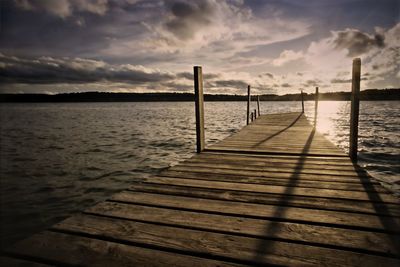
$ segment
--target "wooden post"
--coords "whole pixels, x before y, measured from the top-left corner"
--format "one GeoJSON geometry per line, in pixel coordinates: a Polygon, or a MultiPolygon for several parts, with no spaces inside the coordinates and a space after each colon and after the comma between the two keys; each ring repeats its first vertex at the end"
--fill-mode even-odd
{"type": "Polygon", "coordinates": [[[204,103],[203,90],[203,86],[202,67],[200,66],[195,66],[194,69],[194,81],[195,99],[195,103],[196,125],[196,149],[197,153],[199,153],[203,151],[205,147],[204,121],[204,103]]]}
{"type": "Polygon", "coordinates": [[[258,116],[260,116],[260,103],[259,96],[257,96],[257,104],[258,116]]]}
{"type": "Polygon", "coordinates": [[[314,127],[316,127],[317,120],[318,106],[319,93],[319,89],[320,88],[316,87],[315,94],[315,107],[314,122],[314,127]]]}
{"type": "Polygon", "coordinates": [[[253,122],[253,112],[251,112],[251,122],[253,122]]]}
{"type": "Polygon", "coordinates": [[[360,87],[361,65],[361,60],[362,59],[358,58],[353,59],[352,74],[352,86],[351,101],[350,124],[350,133],[349,156],[353,162],[357,162],[358,138],[358,133],[359,111],[359,97],[360,87]]]}
{"type": "Polygon", "coordinates": [[[250,85],[248,85],[248,91],[247,106],[247,125],[249,124],[250,108],[250,103],[251,99],[249,98],[251,98],[250,93],[250,85]]]}
{"type": "Polygon", "coordinates": [[[254,121],[257,117],[257,112],[255,108],[254,111],[254,121]]]}
{"type": "Polygon", "coordinates": [[[303,90],[301,90],[301,97],[302,109],[302,113],[304,113],[304,101],[303,90]]]}

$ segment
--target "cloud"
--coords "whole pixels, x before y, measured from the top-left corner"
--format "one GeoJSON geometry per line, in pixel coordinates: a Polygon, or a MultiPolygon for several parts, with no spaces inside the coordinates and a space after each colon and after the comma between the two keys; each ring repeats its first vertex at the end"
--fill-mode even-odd
{"type": "Polygon", "coordinates": [[[296,52],[291,50],[284,50],[279,56],[279,57],[273,60],[272,63],[273,65],[277,66],[281,66],[289,62],[290,62],[301,59],[304,57],[303,53],[300,51],[296,52]]]}
{"type": "Polygon", "coordinates": [[[174,85],[180,90],[191,90],[193,76],[191,72],[194,65],[203,65],[204,82],[209,84],[214,92],[245,93],[245,83],[262,92],[263,88],[279,88],[279,93],[291,93],[300,86],[321,86],[321,91],[347,90],[348,84],[341,82],[351,79],[351,59],[356,55],[362,59],[362,73],[370,74],[362,85],[367,88],[400,87],[399,73],[400,51],[400,25],[391,12],[380,12],[386,16],[377,16],[376,7],[386,6],[383,10],[394,10],[398,3],[369,3],[361,7],[365,12],[370,6],[375,6],[367,21],[356,19],[365,17],[365,13],[354,9],[358,16],[346,13],[347,4],[316,4],[321,12],[315,12],[315,3],[300,4],[295,1],[177,0],[17,0],[5,0],[2,6],[4,14],[0,50],[3,55],[0,64],[3,82],[30,82],[37,85],[46,85],[46,90],[50,91],[61,83],[71,83],[73,87],[84,91],[85,82],[101,86],[102,90],[116,86],[123,91],[139,87],[145,90],[173,90],[174,85]],[[24,63],[5,61],[4,54],[13,56],[24,63]],[[331,10],[333,6],[340,6],[335,13],[322,12],[323,8],[331,10]],[[287,83],[292,87],[282,87],[287,83]]]}
{"type": "MultiPolygon", "coordinates": [[[[180,72],[182,73],[178,73],[177,76],[179,78],[183,78],[189,80],[193,80],[194,74],[190,72],[180,72]]],[[[219,74],[209,73],[205,73],[204,75],[203,73],[203,78],[206,79],[215,79],[219,77],[220,76],[219,74]]]]}
{"type": "MultiPolygon", "coordinates": [[[[274,11],[267,11],[262,17],[254,14],[252,9],[244,1],[216,0],[201,0],[196,1],[182,0],[178,1],[167,1],[161,17],[159,12],[157,19],[151,22],[142,22],[151,34],[143,40],[143,48],[162,55],[174,53],[180,61],[197,61],[203,58],[208,57],[208,64],[224,64],[231,65],[236,59],[236,64],[240,64],[237,54],[252,50],[254,46],[269,44],[281,41],[289,40],[303,36],[309,33],[308,24],[304,21],[287,18],[283,19],[274,11]],[[212,54],[212,59],[207,56],[212,54]]],[[[142,48],[136,45],[135,49],[142,48]]]]}
{"type": "MultiPolygon", "coordinates": [[[[332,83],[351,83],[352,81],[352,79],[343,79],[335,78],[330,81],[332,83]]],[[[368,80],[368,78],[364,78],[366,77],[359,79],[362,81],[368,80]]]]}
{"type": "Polygon", "coordinates": [[[332,83],[351,83],[352,80],[350,79],[341,79],[335,78],[330,81],[332,83]]]}
{"type": "Polygon", "coordinates": [[[388,29],[375,28],[375,34],[373,35],[354,29],[346,29],[338,31],[331,31],[329,36],[321,39],[312,41],[305,50],[297,52],[290,50],[283,51],[280,56],[272,61],[270,70],[276,72],[283,66],[287,70],[288,67],[293,67],[290,72],[301,72],[303,76],[287,75],[285,82],[294,85],[300,85],[306,87],[320,86],[322,90],[330,91],[349,90],[348,84],[351,82],[351,67],[353,55],[358,54],[362,62],[362,88],[395,88],[400,87],[400,80],[396,75],[400,68],[400,60],[400,22],[388,29]],[[301,59],[306,65],[296,67],[296,64],[288,64],[288,62],[298,62],[294,60],[301,57],[301,52],[303,57],[301,59]],[[363,74],[368,72],[368,78],[363,74]]]}
{"type": "Polygon", "coordinates": [[[166,21],[164,25],[166,29],[175,35],[179,39],[183,40],[187,40],[193,38],[196,32],[203,27],[206,27],[212,24],[213,18],[215,15],[216,3],[211,1],[192,1],[184,2],[181,1],[177,2],[173,2],[170,6],[170,10],[172,15],[170,19],[166,21]]]}
{"type": "Polygon", "coordinates": [[[304,82],[306,83],[303,83],[303,86],[308,87],[312,86],[314,87],[319,86],[322,82],[321,80],[317,79],[313,80],[308,80],[304,82]]]}
{"type": "Polygon", "coordinates": [[[25,10],[36,11],[44,11],[56,16],[63,18],[68,17],[72,15],[74,11],[87,12],[102,15],[108,10],[108,0],[14,0],[16,6],[25,10]]]}
{"type": "Polygon", "coordinates": [[[42,57],[35,59],[22,58],[0,54],[0,75],[2,83],[48,84],[67,83],[74,84],[78,84],[98,82],[110,82],[134,84],[155,83],[171,80],[177,77],[173,74],[154,69],[150,69],[139,65],[124,64],[116,65],[105,63],[104,61],[76,58],[62,58],[42,57]]]}
{"type": "MultiPolygon", "coordinates": [[[[0,53],[0,91],[5,92],[43,92],[88,91],[139,92],[157,91],[172,92],[193,92],[193,73],[189,72],[180,72],[174,73],[161,71],[157,69],[149,68],[140,65],[122,64],[111,64],[104,61],[90,59],[61,57],[63,58],[47,57],[32,58],[11,56],[0,53]]],[[[203,73],[205,89],[210,89],[215,93],[231,93],[235,92],[240,93],[246,89],[248,84],[248,75],[242,79],[224,79],[224,77],[240,77],[244,75],[240,73],[233,74],[229,73],[219,74],[221,73],[203,73]]]]}
{"type": "Polygon", "coordinates": [[[247,88],[248,84],[248,83],[242,80],[218,80],[214,82],[214,86],[212,87],[225,87],[232,88],[243,89],[247,88]]]}
{"type": "Polygon", "coordinates": [[[267,73],[269,72],[261,74],[260,73],[259,77],[264,77],[262,76],[267,77],[270,79],[273,79],[274,77],[275,76],[271,73],[267,73]]]}
{"type": "Polygon", "coordinates": [[[376,33],[373,36],[362,32],[356,29],[346,29],[343,31],[334,31],[333,33],[334,37],[333,41],[335,48],[340,49],[348,49],[348,56],[352,57],[361,55],[369,51],[373,48],[381,48],[385,46],[384,39],[384,35],[380,33],[376,33]]]}
{"type": "MultiPolygon", "coordinates": [[[[282,17],[277,9],[266,9],[261,13],[255,11],[252,3],[244,1],[220,0],[148,0],[144,1],[132,0],[94,0],[90,1],[78,0],[7,0],[13,4],[5,4],[6,23],[3,28],[1,49],[3,53],[18,55],[41,56],[95,58],[117,63],[129,63],[148,65],[155,65],[160,68],[165,67],[184,72],[188,65],[194,65],[205,62],[210,67],[250,66],[260,64],[262,57],[239,57],[238,53],[254,50],[257,46],[295,39],[310,33],[309,23],[306,19],[282,17]]],[[[262,6],[269,6],[265,2],[262,6]]]]}
{"type": "Polygon", "coordinates": [[[288,88],[289,87],[293,87],[288,83],[284,83],[280,85],[282,86],[280,87],[288,88]]]}

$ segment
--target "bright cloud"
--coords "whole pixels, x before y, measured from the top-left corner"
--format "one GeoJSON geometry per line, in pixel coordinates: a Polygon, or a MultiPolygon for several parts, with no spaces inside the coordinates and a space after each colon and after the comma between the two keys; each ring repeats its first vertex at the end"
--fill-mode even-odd
{"type": "Polygon", "coordinates": [[[274,59],[272,62],[273,65],[277,66],[281,66],[289,62],[301,59],[304,57],[303,53],[300,51],[296,52],[291,50],[285,50],[280,54],[278,58],[274,59]]]}

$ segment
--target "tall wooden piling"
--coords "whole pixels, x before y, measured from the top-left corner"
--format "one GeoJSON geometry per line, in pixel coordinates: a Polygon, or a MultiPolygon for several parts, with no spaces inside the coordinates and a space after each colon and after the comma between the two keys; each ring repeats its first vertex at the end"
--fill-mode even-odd
{"type": "Polygon", "coordinates": [[[318,112],[318,107],[319,93],[319,89],[320,88],[316,87],[315,92],[315,105],[314,120],[314,127],[316,127],[318,112]]]}
{"type": "Polygon", "coordinates": [[[196,149],[197,153],[199,153],[203,151],[205,147],[204,121],[204,106],[203,87],[203,83],[202,70],[201,66],[195,66],[194,69],[194,79],[195,101],[196,124],[196,149]]]}
{"type": "Polygon", "coordinates": [[[258,116],[260,116],[260,100],[258,95],[257,97],[257,104],[258,116]]]}
{"type": "Polygon", "coordinates": [[[352,85],[351,102],[350,125],[350,133],[349,156],[353,162],[357,162],[358,138],[358,133],[359,111],[359,97],[360,87],[361,65],[361,59],[356,57],[353,61],[352,72],[352,85]]]}
{"type": "Polygon", "coordinates": [[[304,101],[303,90],[301,90],[301,99],[302,109],[302,113],[304,113],[304,101]]]}
{"type": "Polygon", "coordinates": [[[251,99],[250,90],[250,85],[248,85],[248,91],[247,106],[247,125],[248,125],[250,121],[249,122],[250,118],[249,118],[250,116],[250,103],[251,99]]]}

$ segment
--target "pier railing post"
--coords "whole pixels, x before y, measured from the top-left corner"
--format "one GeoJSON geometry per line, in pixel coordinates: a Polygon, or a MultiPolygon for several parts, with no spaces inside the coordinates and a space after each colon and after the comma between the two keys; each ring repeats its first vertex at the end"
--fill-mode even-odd
{"type": "Polygon", "coordinates": [[[254,111],[254,121],[257,117],[257,112],[255,108],[254,111]]]}
{"type": "Polygon", "coordinates": [[[258,116],[260,116],[260,105],[259,94],[257,97],[257,104],[258,116]]]}
{"type": "Polygon", "coordinates": [[[302,113],[304,113],[304,101],[303,90],[301,90],[301,99],[302,109],[302,113]]]}
{"type": "Polygon", "coordinates": [[[316,87],[315,92],[315,105],[314,120],[314,127],[316,127],[318,112],[318,107],[319,93],[319,89],[320,88],[316,87]]]}
{"type": "Polygon", "coordinates": [[[201,66],[195,66],[194,69],[194,79],[195,101],[196,124],[196,149],[197,153],[199,153],[203,151],[205,147],[204,121],[204,106],[203,87],[203,83],[202,70],[201,66]]]}
{"type": "Polygon", "coordinates": [[[247,105],[247,125],[248,125],[250,121],[249,122],[250,117],[249,119],[250,113],[250,103],[251,99],[250,92],[250,85],[248,85],[248,90],[247,105]]]}
{"type": "Polygon", "coordinates": [[[352,72],[352,86],[351,101],[350,124],[350,133],[349,156],[353,162],[357,162],[358,138],[358,133],[359,111],[359,97],[360,87],[361,65],[361,59],[356,57],[353,61],[352,72]]]}

